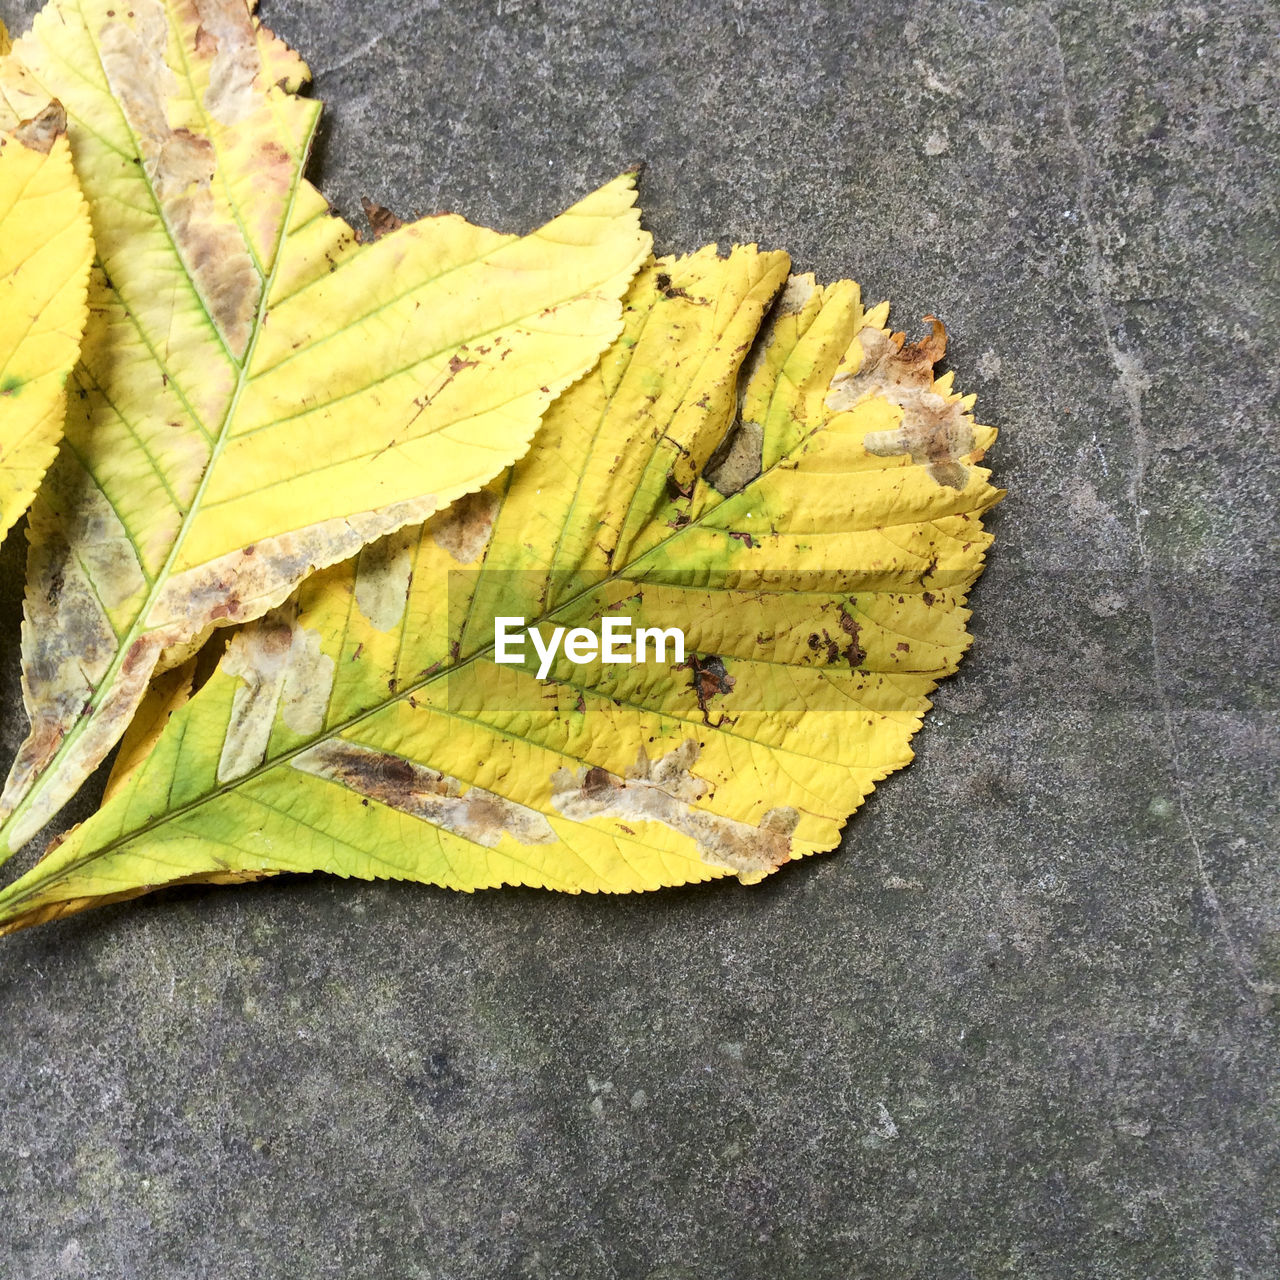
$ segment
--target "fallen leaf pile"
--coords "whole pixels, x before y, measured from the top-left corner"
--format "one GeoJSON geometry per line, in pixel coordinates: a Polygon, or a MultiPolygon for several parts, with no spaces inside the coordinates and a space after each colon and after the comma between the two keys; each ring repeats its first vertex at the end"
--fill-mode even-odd
{"type": "Polygon", "coordinates": [[[568,891],[635,891],[729,875],[755,882],[789,860],[837,846],[843,823],[880,779],[904,764],[937,680],[954,670],[967,644],[965,600],[989,543],[980,516],[1000,495],[979,463],[995,434],[933,369],[946,347],[941,323],[915,344],[886,328],[887,305],[864,309],[857,285],[790,274],[787,255],[745,247],[654,259],[625,174],[528,236],[501,235],[449,214],[405,223],[373,204],[366,237],[334,215],[303,173],[321,107],[299,94],[307,69],[239,0],[52,0],[0,63],[0,511],[7,529],[33,498],[21,670],[30,726],[0,799],[0,860],[35,836],[123,738],[102,808],[0,893],[0,933],[175,883],[242,881],[291,870],[416,880],[462,889],[522,883],[568,891]],[[555,657],[547,672],[495,660],[494,619],[586,628],[617,614],[686,636],[685,658],[624,665],[555,657]]]}

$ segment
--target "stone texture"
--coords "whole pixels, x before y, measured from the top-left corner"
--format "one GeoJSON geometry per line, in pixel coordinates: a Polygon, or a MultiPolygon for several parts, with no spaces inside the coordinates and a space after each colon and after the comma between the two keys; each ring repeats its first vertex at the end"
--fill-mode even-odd
{"type": "MultiPolygon", "coordinates": [[[[309,57],[330,112],[315,171],[340,210],[354,220],[365,193],[403,213],[451,208],[508,229],[527,228],[633,161],[648,160],[642,198],[661,250],[756,239],[828,278],[853,274],[909,328],[935,310],[952,329],[951,363],[1003,435],[992,460],[1010,496],[992,520],[1000,540],[974,602],[975,649],[918,738],[919,757],[851,822],[842,852],[791,868],[754,890],[727,885],[617,901],[301,880],[232,890],[171,892],[0,943],[0,1270],[6,1277],[621,1278],[640,1280],[1267,1277],[1279,1272],[1276,1077],[1280,947],[1276,814],[1276,245],[1274,12],[1247,4],[839,4],[806,0],[651,3],[263,0],[263,17],[309,57]]],[[[12,537],[3,555],[5,737],[16,741],[20,548],[12,537]]],[[[19,29],[35,7],[25,0],[5,15],[19,29]]]]}

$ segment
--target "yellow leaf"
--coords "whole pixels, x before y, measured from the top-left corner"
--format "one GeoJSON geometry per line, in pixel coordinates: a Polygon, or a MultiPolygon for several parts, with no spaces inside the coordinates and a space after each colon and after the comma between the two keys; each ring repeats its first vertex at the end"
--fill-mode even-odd
{"type": "Polygon", "coordinates": [[[965,599],[989,542],[980,514],[1001,496],[978,461],[995,436],[932,370],[946,342],[943,329],[910,346],[884,328],[887,306],[864,313],[856,284],[787,276],[786,255],[745,248],[653,263],[632,284],[621,338],[549,411],[536,447],[508,473],[419,528],[402,530],[304,584],[295,600],[235,635],[213,678],[174,719],[116,797],[0,897],[0,932],[171,883],[302,871],[419,880],[461,889],[520,883],[568,891],[634,891],[731,875],[754,882],[788,861],[836,846],[842,824],[879,779],[905,764],[935,682],[955,668],[967,644],[965,599]],[[687,656],[625,665],[557,654],[543,681],[533,667],[498,662],[496,618],[588,627],[625,614],[636,625],[683,630],[687,656]]]}
{"type": "Polygon", "coordinates": [[[104,803],[112,798],[148,756],[174,712],[187,703],[192,695],[198,658],[195,654],[183,663],[160,674],[149,685],[121,740],[103,797],[104,803]]]}
{"type": "MultiPolygon", "coordinates": [[[[295,93],[308,74],[300,59],[257,22],[243,0],[52,0],[0,67],[0,117],[26,118],[55,95],[66,107],[71,146],[92,217],[98,260],[90,281],[90,320],[69,400],[64,447],[33,507],[23,686],[32,725],[0,798],[4,848],[16,848],[42,827],[119,738],[155,670],[183,660],[211,627],[247,621],[280,603],[304,576],[474,490],[524,452],[548,403],[587,369],[620,329],[620,299],[650,243],[639,227],[631,175],[616,180],[528,237],[497,234],[452,215],[421,219],[364,244],[301,176],[321,108],[295,93]]],[[[380,230],[397,221],[380,211],[380,230]]]]}
{"type": "MultiPolygon", "coordinates": [[[[9,122],[14,128],[0,134],[0,538],[25,511],[57,451],[65,410],[65,382],[78,354],[87,314],[86,293],[92,250],[88,212],[73,171],[62,108],[53,102],[30,120],[9,122]]],[[[0,25],[0,55],[8,49],[8,38],[0,25]]]]}

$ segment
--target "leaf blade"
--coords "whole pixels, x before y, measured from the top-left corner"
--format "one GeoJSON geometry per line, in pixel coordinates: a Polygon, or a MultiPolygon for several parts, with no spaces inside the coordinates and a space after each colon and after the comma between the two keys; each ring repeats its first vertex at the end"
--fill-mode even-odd
{"type": "Polygon", "coordinates": [[[362,244],[301,175],[320,106],[294,96],[307,68],[236,0],[201,0],[193,6],[142,0],[125,11],[96,0],[76,7],[52,0],[0,70],[0,94],[12,110],[62,91],[101,258],[90,282],[91,318],[67,423],[67,442],[34,513],[24,645],[24,695],[32,725],[0,798],[5,846],[15,849],[42,827],[119,738],[155,669],[181,659],[210,627],[249,620],[281,601],[303,577],[476,488],[523,452],[554,394],[581,375],[618,330],[621,294],[649,247],[634,207],[634,178],[624,174],[529,237],[503,236],[449,217],[405,225],[373,244],[362,244]]]}
{"type": "Polygon", "coordinates": [[[882,308],[864,314],[854,285],[818,289],[792,278],[743,376],[736,430],[760,450],[761,468],[712,466],[706,438],[730,424],[697,370],[711,357],[725,376],[749,360],[735,336],[745,315],[756,326],[786,273],[785,257],[745,250],[652,264],[631,287],[625,331],[592,373],[553,407],[539,448],[469,501],[310,580],[292,605],[236,637],[219,672],[175,719],[120,796],[0,899],[0,932],[157,882],[302,870],[421,880],[465,890],[514,882],[563,890],[625,892],[733,875],[752,883],[787,861],[835,846],[844,820],[881,778],[906,763],[931,691],[968,646],[964,600],[989,542],[980,513],[1000,497],[978,463],[995,432],[972,424],[966,403],[931,375],[936,350],[886,333],[882,308]],[[697,663],[653,668],[557,665],[545,686],[524,669],[495,665],[482,621],[510,606],[581,621],[639,595],[646,621],[686,621],[697,663]],[[939,424],[934,458],[880,451],[884,433],[917,428],[931,413],[939,424]],[[622,449],[637,454],[623,469],[647,512],[644,522],[619,513],[613,477],[622,449]],[[318,655],[333,664],[323,709],[299,707],[288,688],[315,690],[318,655]],[[654,483],[697,447],[707,456],[691,485],[654,483]],[[684,351],[656,389],[643,343],[684,351]],[[944,462],[965,471],[958,488],[929,473],[944,462]],[[760,621],[742,625],[753,602],[760,621]]]}
{"type": "MultiPolygon", "coordinates": [[[[42,115],[0,134],[0,538],[25,512],[57,451],[65,412],[65,380],[77,358],[87,315],[87,284],[92,252],[88,212],[73,170],[60,106],[52,103],[42,115]]],[[[0,42],[0,53],[8,44],[6,35],[0,42]]]]}

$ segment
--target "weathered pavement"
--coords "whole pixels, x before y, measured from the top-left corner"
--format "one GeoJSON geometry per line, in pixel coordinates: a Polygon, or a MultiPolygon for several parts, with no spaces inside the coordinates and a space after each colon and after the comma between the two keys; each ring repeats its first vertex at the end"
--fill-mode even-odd
{"type": "MultiPolygon", "coordinates": [[[[353,221],[365,193],[402,212],[448,208],[511,230],[530,227],[628,164],[648,160],[642,200],[662,251],[757,239],[828,279],[852,274],[910,330],[931,310],[947,321],[959,383],[1003,434],[991,459],[1010,496],[992,519],[999,541],[974,601],[975,649],[917,739],[917,763],[887,782],[849,827],[844,848],[748,890],[731,884],[618,901],[507,892],[465,898],[418,887],[307,880],[159,896],[20,935],[0,943],[0,1274],[14,1278],[617,1277],[636,1280],[1263,1277],[1279,1272],[1276,1079],[1280,944],[1275,809],[1275,285],[1277,124],[1272,15],[1237,0],[1202,6],[933,4],[483,2],[262,0],[264,18],[309,58],[329,114],[316,169],[322,188],[353,221]]],[[[6,546],[2,622],[6,742],[16,744],[20,546],[6,546]]],[[[19,30],[35,6],[24,1],[3,15],[19,30]]]]}

